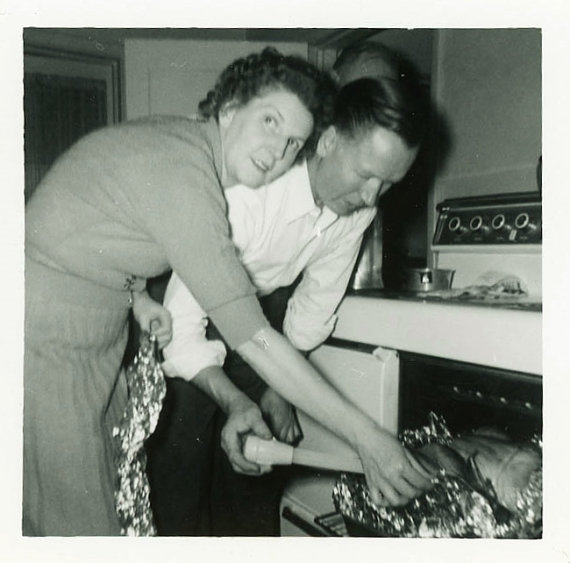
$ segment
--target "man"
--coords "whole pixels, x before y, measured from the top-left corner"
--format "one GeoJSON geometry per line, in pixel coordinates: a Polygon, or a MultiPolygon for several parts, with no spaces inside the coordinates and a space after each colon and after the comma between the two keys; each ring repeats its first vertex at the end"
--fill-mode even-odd
{"type": "MultiPolygon", "coordinates": [[[[334,329],[336,309],[346,289],[365,230],[375,216],[378,197],[405,176],[416,155],[426,114],[411,90],[395,83],[366,80],[353,83],[342,90],[336,103],[334,123],[321,134],[314,154],[271,185],[255,190],[240,186],[226,192],[233,239],[248,272],[262,295],[291,285],[301,275],[290,299],[277,294],[288,311],[283,315],[284,306],[264,309],[276,329],[283,323],[284,333],[298,350],[309,351],[323,342],[334,329]]],[[[301,436],[292,407],[232,355],[224,366],[225,348],[219,340],[204,340],[205,315],[174,273],[164,301],[173,316],[174,341],[165,349],[165,372],[172,377],[166,409],[149,452],[152,503],[161,535],[277,535],[277,507],[280,490],[279,471],[253,478],[239,475],[231,469],[253,476],[266,471],[243,459],[240,437],[256,424],[257,402],[276,438],[292,443],[301,436]],[[221,441],[230,462],[219,452],[212,454],[212,440],[221,441]],[[222,431],[219,426],[225,421],[216,404],[229,416],[222,431]],[[222,364],[233,382],[227,380],[222,364]]],[[[342,79],[343,65],[335,69],[342,79]]]]}

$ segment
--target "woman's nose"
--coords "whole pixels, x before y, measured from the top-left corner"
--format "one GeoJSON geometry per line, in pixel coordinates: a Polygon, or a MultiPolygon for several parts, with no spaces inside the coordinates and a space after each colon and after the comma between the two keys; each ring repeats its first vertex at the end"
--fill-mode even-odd
{"type": "Polygon", "coordinates": [[[276,160],[281,160],[284,158],[289,141],[289,139],[278,136],[276,136],[273,146],[273,153],[276,160]]]}

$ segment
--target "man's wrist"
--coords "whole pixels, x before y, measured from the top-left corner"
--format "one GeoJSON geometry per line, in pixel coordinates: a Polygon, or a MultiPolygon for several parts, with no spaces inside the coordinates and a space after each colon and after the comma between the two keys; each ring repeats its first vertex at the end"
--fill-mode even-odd
{"type": "Polygon", "coordinates": [[[217,366],[208,366],[202,370],[195,376],[194,381],[198,386],[211,397],[222,410],[227,415],[236,410],[244,408],[253,402],[240,390],[235,386],[221,367],[217,366]]]}

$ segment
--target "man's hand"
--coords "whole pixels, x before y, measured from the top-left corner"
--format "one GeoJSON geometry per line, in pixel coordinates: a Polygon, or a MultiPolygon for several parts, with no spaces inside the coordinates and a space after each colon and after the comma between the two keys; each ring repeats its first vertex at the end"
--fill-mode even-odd
{"type": "Polygon", "coordinates": [[[243,455],[243,448],[246,436],[252,433],[264,439],[272,439],[272,433],[264,421],[259,407],[245,395],[241,393],[229,405],[227,421],[221,433],[221,445],[235,471],[247,475],[260,475],[271,471],[271,467],[256,464],[247,460],[243,455]]]}
{"type": "Polygon", "coordinates": [[[294,407],[269,386],[265,391],[260,400],[260,407],[273,433],[278,440],[291,444],[295,444],[302,436],[302,432],[298,423],[294,407]]]}

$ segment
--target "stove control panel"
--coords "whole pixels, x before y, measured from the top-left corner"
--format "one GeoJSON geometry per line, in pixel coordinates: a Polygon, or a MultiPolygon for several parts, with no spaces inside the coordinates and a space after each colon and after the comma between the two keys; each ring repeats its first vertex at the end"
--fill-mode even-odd
{"type": "Polygon", "coordinates": [[[542,243],[542,207],[540,198],[531,194],[508,194],[491,197],[465,198],[445,201],[438,205],[439,214],[433,241],[433,245],[512,245],[529,244],[536,245],[542,243]]]}

